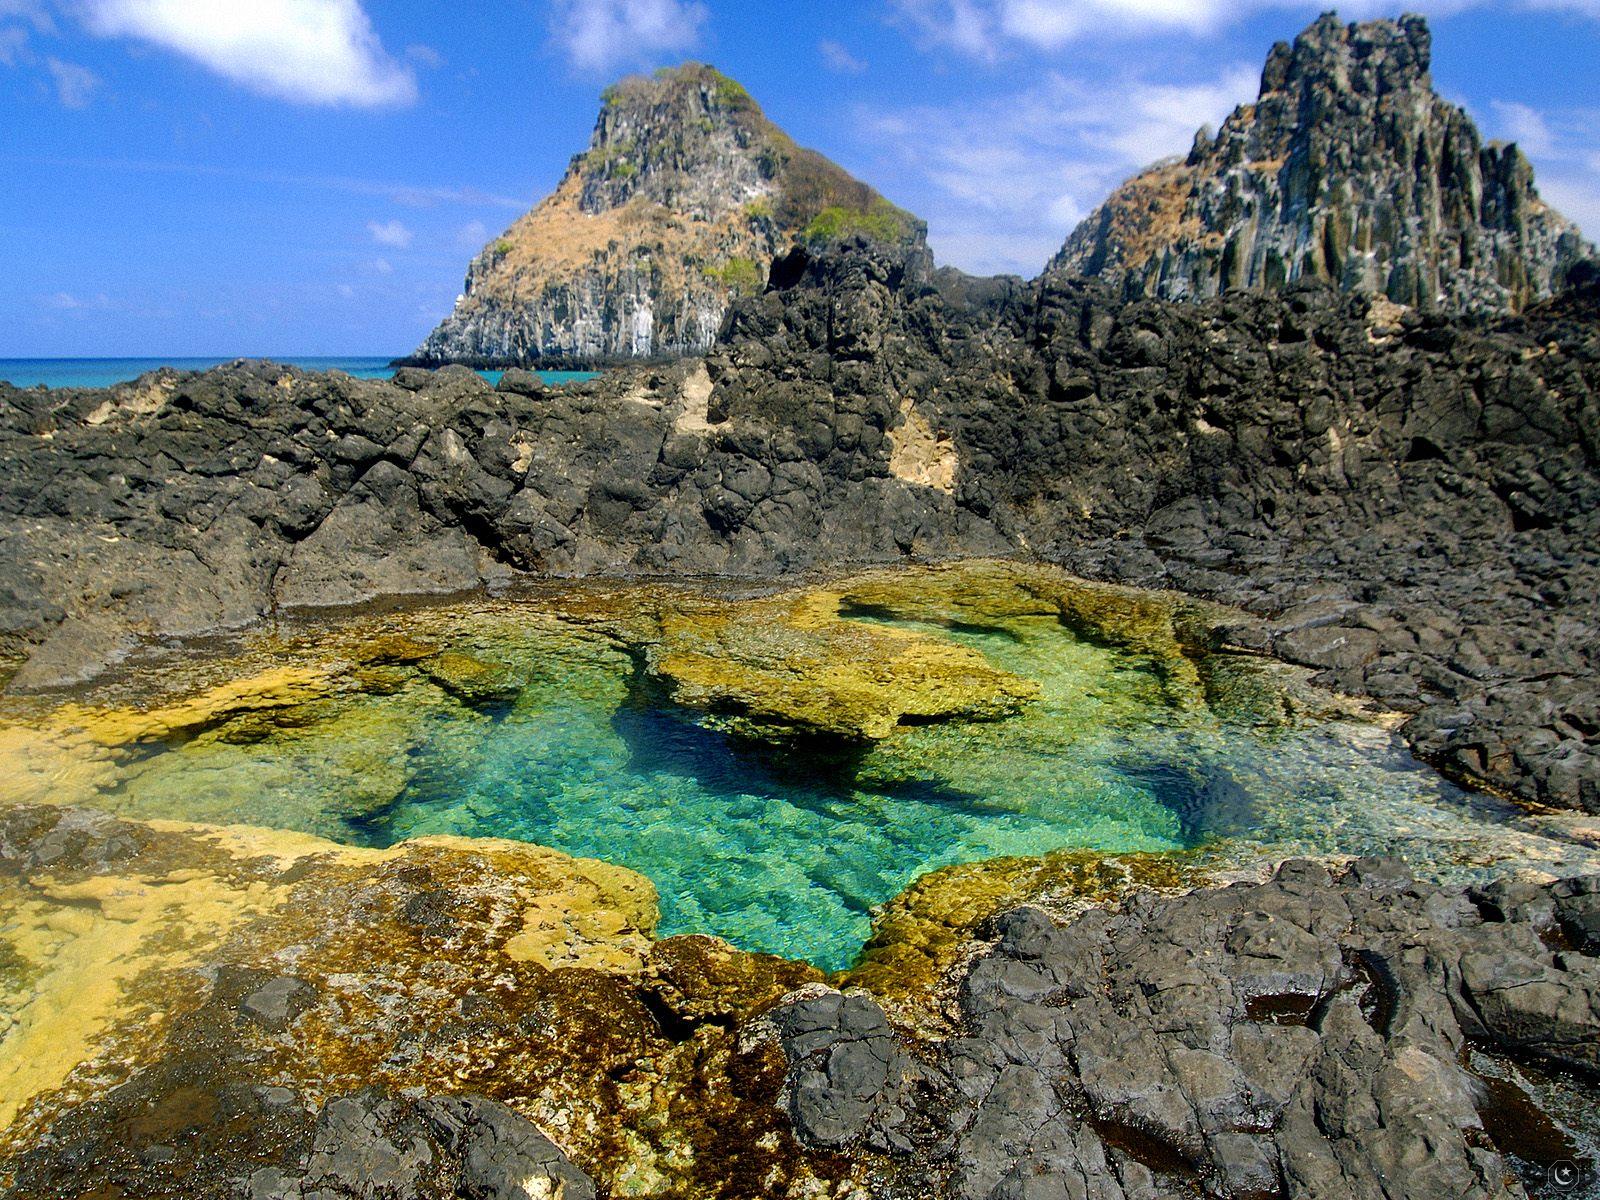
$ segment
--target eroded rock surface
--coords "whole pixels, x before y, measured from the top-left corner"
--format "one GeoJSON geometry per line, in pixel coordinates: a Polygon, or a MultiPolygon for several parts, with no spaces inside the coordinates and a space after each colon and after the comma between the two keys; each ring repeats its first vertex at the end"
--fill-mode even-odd
{"type": "Polygon", "coordinates": [[[30,1200],[90,1195],[289,1200],[334,1197],[539,1197],[818,1194],[848,1173],[840,1160],[801,1153],[776,1102],[783,1078],[781,1054],[772,1045],[741,1046],[734,1029],[820,976],[807,966],[737,952],[706,937],[654,941],[655,893],[645,880],[625,870],[521,844],[435,839],[384,851],[356,851],[301,836],[124,821],[78,809],[0,808],[0,1032],[6,1051],[0,1075],[0,1195],[30,1200]]]}
{"type": "Polygon", "coordinates": [[[1221,635],[1319,668],[1323,681],[1417,715],[1407,733],[1425,754],[1459,776],[1561,808],[1600,807],[1595,685],[1600,339],[1594,288],[1494,325],[1382,310],[1369,299],[1316,289],[1190,305],[1114,302],[1097,286],[970,281],[928,272],[922,259],[861,245],[835,255],[787,257],[772,289],[737,306],[726,340],[705,363],[550,392],[512,374],[495,391],[465,370],[405,374],[393,385],[244,365],[107,392],[3,394],[0,615],[8,648],[25,657],[12,687],[58,686],[96,671],[144,638],[246,624],[280,604],[343,604],[385,594],[470,589],[527,574],[697,572],[760,575],[851,561],[1031,552],[1088,576],[1210,595],[1261,616],[1221,635]],[[896,477],[891,437],[909,395],[960,461],[951,491],[896,477]]]}
{"type": "Polygon", "coordinates": [[[7,646],[26,656],[12,687],[54,686],[84,677],[147,638],[249,623],[279,604],[342,604],[385,594],[474,588],[529,574],[680,571],[762,575],[848,561],[1030,552],[1087,576],[1207,594],[1260,615],[1223,636],[1319,668],[1323,681],[1417,715],[1407,733],[1424,754],[1461,777],[1560,808],[1600,807],[1594,655],[1600,576],[1595,455],[1600,426],[1600,292],[1591,288],[1494,326],[1378,309],[1370,299],[1316,289],[1190,305],[1112,302],[1095,284],[1027,286],[928,274],[923,260],[861,245],[836,255],[787,257],[773,289],[738,305],[724,345],[700,365],[549,392],[512,374],[495,391],[467,371],[404,374],[394,385],[308,375],[259,364],[141,384],[165,397],[153,411],[128,389],[104,393],[5,392],[0,597],[7,646]],[[890,437],[909,393],[961,462],[951,491],[895,477],[890,437]]]}
{"type": "Polygon", "coordinates": [[[1168,896],[1136,893],[1114,911],[1096,908],[1061,926],[1040,908],[1017,908],[993,924],[994,946],[960,973],[957,1033],[937,1044],[899,1037],[869,996],[814,992],[772,1013],[790,1064],[786,1099],[797,1132],[814,1147],[864,1146],[901,1164],[887,1195],[943,1195],[980,1200],[1044,1196],[1108,1199],[1200,1194],[1215,1197],[1512,1197],[1524,1192],[1505,1156],[1564,1142],[1559,1130],[1512,1128],[1491,1084],[1468,1069],[1472,1049],[1592,1072],[1600,1033],[1600,960],[1570,946],[1593,904],[1596,879],[1461,892],[1418,885],[1396,861],[1362,860],[1337,878],[1311,862],[1288,862],[1270,882],[1168,896]]]}
{"type": "Polygon", "coordinates": [[[1532,167],[1518,146],[1483,142],[1469,115],[1433,92],[1430,74],[1431,36],[1422,16],[1346,26],[1329,12],[1289,44],[1275,46],[1263,71],[1259,99],[1234,111],[1217,133],[1201,130],[1187,159],[1159,163],[1125,183],[1075,230],[1049,269],[1060,274],[1106,277],[1128,295],[1194,300],[1233,290],[1278,291],[1298,280],[1320,280],[1410,306],[1466,311],[1516,311],[1563,288],[1574,269],[1595,259],[1579,230],[1543,202],[1534,186],[1532,167]]]}
{"type": "Polygon", "coordinates": [[[675,703],[707,713],[715,726],[762,740],[820,739],[846,743],[880,741],[906,722],[996,720],[1012,714],[1038,695],[1037,684],[992,666],[979,652],[918,634],[840,619],[844,598],[828,588],[762,600],[717,604],[683,602],[663,610],[643,650],[647,673],[662,684],[675,703]]]}
{"type": "Polygon", "coordinates": [[[966,868],[885,918],[863,966],[830,988],[816,970],[693,935],[653,941],[654,893],[631,872],[512,843],[432,839],[383,851],[348,850],[308,837],[122,820],[82,810],[15,806],[0,811],[0,1039],[0,1195],[38,1200],[98,1194],[272,1199],[485,1196],[808,1197],[1215,1196],[1521,1197],[1516,1171],[1582,1153],[1574,1135],[1539,1112],[1544,1096],[1522,1073],[1600,1070],[1600,962],[1593,953],[1600,878],[1503,883],[1468,891],[1418,884],[1398,862],[1364,859],[1336,877],[1312,862],[1287,863],[1268,883],[1192,889],[1205,876],[1156,858],[1097,863],[1087,856],[966,868]]]}
{"type": "Polygon", "coordinates": [[[767,118],[742,86],[708,66],[691,63],[647,77],[629,77],[606,91],[589,149],[575,157],[555,193],[488,245],[471,264],[458,305],[415,353],[417,362],[529,363],[534,361],[591,362],[701,354],[714,342],[731,299],[762,288],[772,257],[796,240],[826,240],[864,229],[888,241],[919,242],[923,226],[818,153],[799,147],[767,118]]]}

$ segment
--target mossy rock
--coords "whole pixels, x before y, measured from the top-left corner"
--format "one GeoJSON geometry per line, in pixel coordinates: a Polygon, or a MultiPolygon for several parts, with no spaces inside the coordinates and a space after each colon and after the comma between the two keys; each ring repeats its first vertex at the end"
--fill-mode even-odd
{"type": "Polygon", "coordinates": [[[1202,707],[1206,698],[1195,663],[1210,651],[1202,638],[1207,627],[1192,602],[1170,595],[1081,580],[1049,568],[1002,561],[966,563],[917,574],[879,573],[848,581],[841,589],[841,602],[848,611],[942,624],[960,621],[1005,631],[1010,623],[1022,618],[1053,617],[1080,638],[1134,655],[1161,680],[1171,702],[1182,709],[1202,707]]]}
{"type": "Polygon", "coordinates": [[[839,619],[835,596],[821,593],[669,613],[663,617],[660,641],[647,654],[650,673],[665,685],[675,703],[706,713],[710,723],[740,736],[774,743],[803,737],[867,744],[887,738],[902,724],[958,720],[996,720],[1013,714],[1039,694],[1035,683],[993,667],[977,652],[936,638],[839,619]]]}
{"type": "Polygon", "coordinates": [[[687,1022],[715,1021],[741,1024],[775,1007],[786,995],[806,985],[823,982],[823,972],[808,964],[740,950],[715,937],[693,934],[668,938],[653,945],[646,968],[646,989],[659,1000],[660,1006],[687,1022]]]}
{"type": "Polygon", "coordinates": [[[924,1009],[934,999],[939,983],[961,959],[987,921],[1024,904],[1114,903],[1135,890],[1182,891],[1206,882],[1207,876],[1192,856],[1177,853],[1105,855],[1085,850],[1065,850],[1039,857],[1013,857],[956,865],[929,872],[875,912],[873,931],[854,967],[835,980],[842,986],[863,987],[890,1006],[924,1009]]]}
{"type": "Polygon", "coordinates": [[[511,703],[524,691],[526,681],[510,668],[502,664],[488,663],[461,652],[447,651],[425,661],[421,668],[430,680],[469,706],[482,707],[511,703]]]}

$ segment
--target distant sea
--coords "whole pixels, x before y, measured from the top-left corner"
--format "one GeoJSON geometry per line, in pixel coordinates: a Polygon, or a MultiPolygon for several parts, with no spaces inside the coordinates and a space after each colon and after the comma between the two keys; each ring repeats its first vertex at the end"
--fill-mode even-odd
{"type": "MultiPolygon", "coordinates": [[[[0,380],[18,387],[44,386],[54,388],[97,388],[133,380],[146,373],[166,366],[181,371],[202,371],[235,360],[226,358],[146,358],[84,359],[0,359],[0,380]]],[[[272,361],[310,371],[338,370],[362,379],[389,379],[395,374],[388,358],[325,357],[321,358],[273,357],[272,361]]],[[[556,384],[594,378],[595,372],[550,372],[538,372],[547,383],[556,384]]],[[[502,371],[481,371],[481,375],[492,384],[499,382],[502,371]]]]}

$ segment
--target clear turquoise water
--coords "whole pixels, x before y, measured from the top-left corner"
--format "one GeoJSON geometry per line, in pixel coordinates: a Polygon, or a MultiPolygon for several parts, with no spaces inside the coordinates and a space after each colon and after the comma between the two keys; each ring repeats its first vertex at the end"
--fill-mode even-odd
{"type": "MultiPolygon", "coordinates": [[[[830,969],[848,966],[870,931],[871,911],[932,868],[1077,846],[1109,851],[1163,851],[1183,848],[1202,838],[1203,814],[1182,812],[1195,789],[1189,767],[1153,775],[1148,755],[1131,753],[1133,729],[1116,728],[1127,712],[1126,688],[1149,692],[1141,717],[1157,712],[1153,683],[1134,667],[1122,679],[1103,651],[1089,650],[1050,621],[1023,655],[1047,689],[1044,704],[1024,722],[907,729],[888,746],[836,762],[801,752],[755,748],[700,725],[691,715],[612,689],[534,689],[468,740],[448,719],[411,751],[419,769],[397,801],[369,819],[349,822],[357,840],[383,845],[428,834],[509,837],[630,866],[654,880],[661,896],[662,934],[712,931],[744,947],[807,960],[830,969]],[[1112,694],[1104,707],[1071,690],[1092,672],[1112,694]],[[1095,707],[1116,708],[1111,728],[1097,723],[1095,707]]],[[[958,636],[1008,666],[1020,649],[1005,637],[972,633],[958,636]]]]}
{"type": "MultiPolygon", "coordinates": [[[[0,380],[18,387],[99,388],[133,380],[146,373],[164,367],[185,371],[203,371],[234,360],[225,358],[126,358],[122,359],[0,359],[0,380]]],[[[272,360],[309,371],[342,371],[358,378],[387,379],[394,375],[389,358],[333,357],[287,357],[272,360]]],[[[593,372],[538,372],[546,382],[557,384],[594,378],[593,372]]],[[[479,372],[491,383],[499,383],[502,371],[479,372]]]]}
{"type": "MultiPolygon", "coordinates": [[[[1240,863],[1303,854],[1399,853],[1433,876],[1460,878],[1527,863],[1570,871],[1600,869],[1600,855],[1519,828],[1515,809],[1461,791],[1411,758],[1395,735],[1359,721],[1314,719],[1267,726],[1200,707],[1175,706],[1148,661],[1077,637],[1053,618],[1010,618],[1002,628],[889,623],[957,641],[1041,686],[1039,702],[1003,722],[907,726],[870,749],[842,755],[755,747],[719,732],[643,683],[630,653],[584,626],[530,604],[467,612],[415,634],[505,671],[515,684],[501,700],[466,703],[421,670],[394,668],[391,682],[279,715],[266,730],[245,720],[166,747],[136,746],[89,794],[66,795],[67,771],[37,775],[51,798],[140,816],[278,826],[374,847],[434,833],[518,839],[627,866],[651,878],[661,894],[661,934],[714,933],[742,947],[838,968],[849,965],[870,933],[871,912],[926,872],[946,865],[1072,848],[1127,852],[1209,847],[1240,863]]],[[[23,771],[0,760],[0,797],[23,771]]],[[[415,632],[403,616],[392,628],[415,632]]]]}

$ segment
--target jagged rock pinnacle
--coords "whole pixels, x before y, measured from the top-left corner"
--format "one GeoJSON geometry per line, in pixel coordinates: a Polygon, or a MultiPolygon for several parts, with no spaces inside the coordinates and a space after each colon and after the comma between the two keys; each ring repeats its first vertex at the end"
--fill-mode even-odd
{"type": "Polygon", "coordinates": [[[1575,227],[1543,203],[1534,187],[1532,168],[1518,147],[1484,143],[1468,114],[1432,91],[1430,30],[1421,16],[1346,25],[1328,12],[1290,44],[1276,44],[1266,61],[1258,101],[1237,108],[1214,137],[1201,130],[1187,158],[1158,163],[1127,182],[1075,230],[1049,269],[1053,275],[1108,276],[1130,295],[1194,300],[1237,289],[1274,291],[1299,279],[1319,279],[1412,306],[1463,311],[1514,311],[1563,287],[1572,268],[1594,255],[1575,227]]]}

